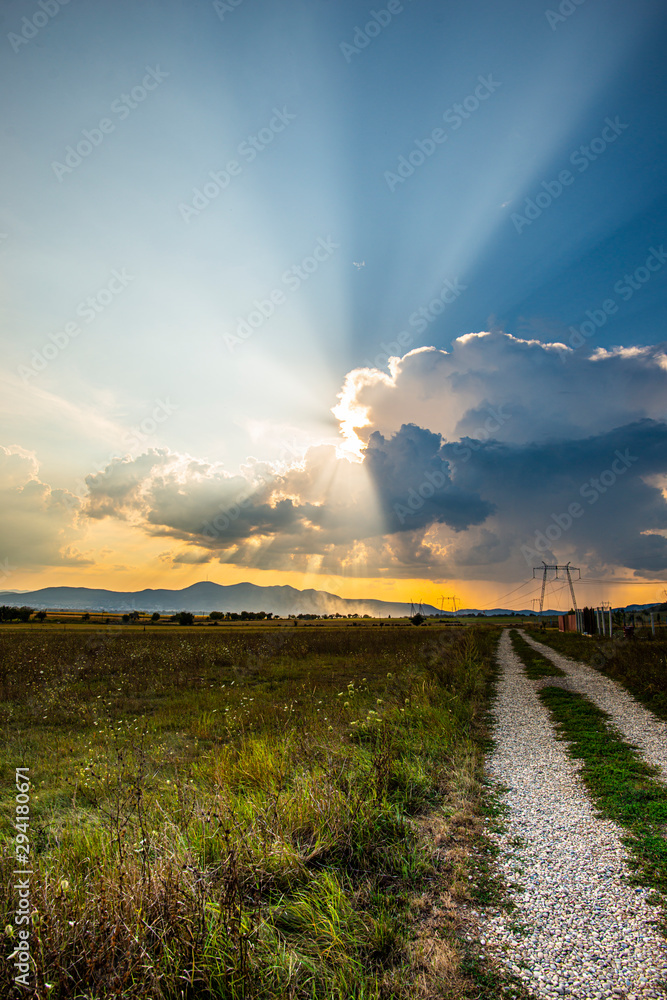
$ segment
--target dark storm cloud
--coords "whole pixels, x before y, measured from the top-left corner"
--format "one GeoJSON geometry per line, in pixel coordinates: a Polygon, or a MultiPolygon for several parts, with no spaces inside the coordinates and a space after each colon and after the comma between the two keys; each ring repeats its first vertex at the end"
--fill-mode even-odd
{"type": "MultiPolygon", "coordinates": [[[[667,504],[661,488],[648,481],[667,474],[667,423],[644,419],[586,439],[555,441],[524,446],[467,439],[446,445],[442,452],[452,460],[455,481],[467,490],[476,491],[497,505],[497,523],[522,551],[528,563],[548,556],[550,561],[569,549],[579,558],[594,560],[607,566],[622,565],[648,576],[667,569],[667,540],[659,533],[667,529],[667,504]]],[[[489,542],[491,549],[498,547],[494,537],[489,542]]]]}
{"type": "Polygon", "coordinates": [[[477,491],[469,491],[452,482],[449,464],[445,457],[440,435],[412,424],[405,424],[391,438],[386,438],[379,432],[371,433],[364,455],[364,464],[371,476],[381,508],[385,516],[387,532],[407,531],[425,527],[435,523],[446,524],[457,532],[484,521],[494,510],[493,504],[482,500],[477,491]]]}

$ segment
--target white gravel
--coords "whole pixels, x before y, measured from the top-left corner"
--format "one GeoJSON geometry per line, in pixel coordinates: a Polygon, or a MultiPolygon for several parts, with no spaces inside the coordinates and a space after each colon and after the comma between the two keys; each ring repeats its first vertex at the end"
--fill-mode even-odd
{"type": "MultiPolygon", "coordinates": [[[[540,653],[564,671],[573,684],[573,689],[586,696],[609,715],[626,740],[641,750],[644,758],[661,772],[663,780],[667,780],[667,723],[657,718],[618,683],[588,665],[570,659],[521,632],[526,641],[540,653]]],[[[554,683],[559,683],[555,677],[554,683]]]]}
{"type": "Polygon", "coordinates": [[[500,848],[498,863],[506,882],[523,888],[509,890],[517,908],[512,915],[497,911],[481,913],[482,945],[522,981],[537,998],[654,998],[666,996],[657,983],[667,981],[667,946],[654,924],[661,913],[645,901],[650,891],[630,885],[618,826],[595,815],[573,761],[567,756],[563,742],[557,740],[548,713],[537,697],[535,683],[527,679],[504,629],[499,646],[499,662],[502,670],[495,707],[494,751],[487,765],[490,775],[508,789],[501,796],[508,808],[503,835],[493,835],[500,848]]]}

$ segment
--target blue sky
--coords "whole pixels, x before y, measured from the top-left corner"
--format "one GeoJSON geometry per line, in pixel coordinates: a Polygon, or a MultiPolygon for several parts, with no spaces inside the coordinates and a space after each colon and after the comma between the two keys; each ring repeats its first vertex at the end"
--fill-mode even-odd
{"type": "MultiPolygon", "coordinates": [[[[569,396],[538,439],[523,431],[540,423],[540,405],[493,431],[504,444],[535,446],[552,438],[583,440],[642,420],[663,421],[661,350],[634,359],[627,349],[659,345],[665,338],[665,102],[667,18],[660,2],[467,3],[412,0],[372,5],[326,0],[113,3],[8,0],[2,7],[0,73],[4,94],[0,257],[2,261],[3,408],[0,435],[10,469],[23,461],[23,477],[7,481],[18,518],[62,511],[40,546],[0,545],[16,587],[113,574],[118,583],[162,584],[182,566],[184,584],[209,571],[217,579],[326,576],[331,591],[354,579],[468,580],[472,600],[522,576],[521,543],[514,525],[505,561],[470,535],[478,569],[457,548],[467,528],[421,517],[406,549],[406,531],[394,532],[383,486],[366,458],[365,508],[377,516],[360,534],[333,531],[325,546],[301,544],[308,532],[296,516],[293,536],[265,520],[249,521],[243,546],[229,549],[202,535],[192,475],[214,487],[240,476],[251,490],[273,488],[257,505],[265,511],[310,503],[290,480],[273,481],[318,447],[361,459],[374,430],[389,443],[405,423],[441,435],[443,446],[480,427],[473,417],[503,403],[516,414],[536,370],[542,395],[569,396]],[[454,422],[419,423],[419,388],[408,382],[409,360],[387,388],[389,409],[405,389],[401,424],[379,418],[345,445],[333,408],[345,383],[354,409],[365,392],[349,373],[368,365],[389,376],[389,357],[428,347],[451,353],[457,339],[483,330],[500,337],[494,391],[465,366],[436,393],[464,392],[454,422]],[[130,470],[151,449],[172,455],[173,489],[193,518],[171,517],[146,498],[169,485],[144,458],[151,485],[130,470]],[[604,371],[627,406],[594,421],[581,394],[604,371]],[[514,381],[514,342],[565,343],[574,356],[552,369],[553,350],[533,351],[523,384],[514,381]],[[133,509],[95,497],[120,461],[135,490],[133,509]],[[622,349],[603,364],[585,363],[596,350],[622,349]],[[27,503],[37,481],[42,488],[39,510],[27,503]]],[[[660,555],[640,566],[568,535],[554,559],[571,555],[605,577],[663,573],[660,555]]],[[[502,505],[489,484],[479,481],[466,502],[501,519],[493,532],[502,534],[502,505]]],[[[549,521],[549,485],[527,541],[549,521]]],[[[663,520],[633,526],[663,538],[663,520]]],[[[471,478],[448,453],[453,481],[471,478]]],[[[326,478],[347,477],[333,458],[326,478]]]]}

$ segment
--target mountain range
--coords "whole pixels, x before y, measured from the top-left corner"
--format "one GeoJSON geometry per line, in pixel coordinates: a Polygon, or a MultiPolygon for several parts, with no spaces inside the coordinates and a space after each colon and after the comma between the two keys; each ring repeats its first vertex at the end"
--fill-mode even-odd
{"type": "MultiPolygon", "coordinates": [[[[292,614],[367,614],[373,617],[404,617],[418,610],[417,605],[373,599],[346,599],[330,593],[312,589],[299,590],[290,586],[262,586],[246,583],[225,586],[210,582],[200,582],[180,590],[149,589],[133,592],[122,592],[81,587],[51,587],[29,592],[0,592],[0,604],[16,604],[17,600],[38,610],[68,610],[122,612],[138,611],[163,613],[185,611],[202,614],[217,611],[227,612],[266,611],[282,617],[292,614]]],[[[461,609],[456,614],[483,614],[487,616],[515,613],[529,615],[533,611],[495,608],[482,611],[475,609],[461,609]]],[[[421,614],[454,617],[454,612],[442,612],[432,605],[421,604],[421,614]]],[[[627,610],[642,610],[656,605],[630,605],[627,610]]],[[[542,615],[557,615],[558,611],[548,609],[542,615]]]]}

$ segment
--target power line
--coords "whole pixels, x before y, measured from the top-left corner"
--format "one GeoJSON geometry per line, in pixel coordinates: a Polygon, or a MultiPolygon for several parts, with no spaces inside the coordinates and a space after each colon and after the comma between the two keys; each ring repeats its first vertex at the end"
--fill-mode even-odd
{"type": "Polygon", "coordinates": [[[527,586],[529,586],[534,582],[530,579],[507,593],[502,595],[496,599],[494,604],[490,604],[486,606],[486,610],[492,607],[498,607],[502,601],[506,601],[507,597],[508,597],[527,586]]]}

